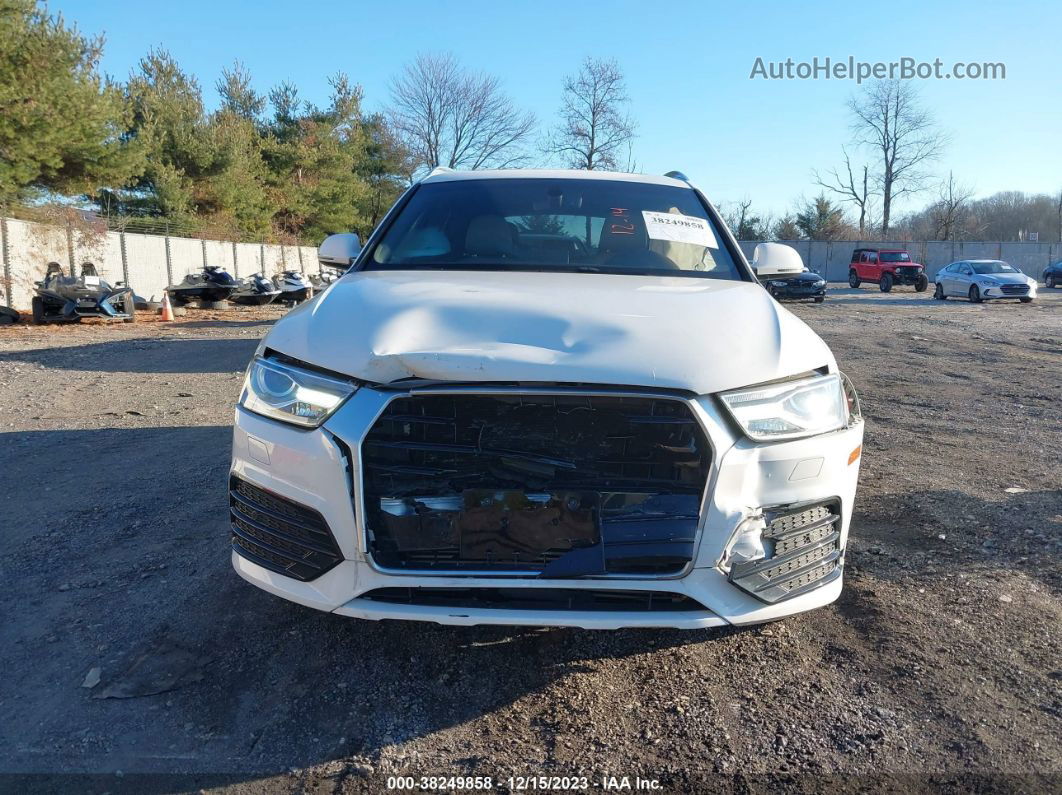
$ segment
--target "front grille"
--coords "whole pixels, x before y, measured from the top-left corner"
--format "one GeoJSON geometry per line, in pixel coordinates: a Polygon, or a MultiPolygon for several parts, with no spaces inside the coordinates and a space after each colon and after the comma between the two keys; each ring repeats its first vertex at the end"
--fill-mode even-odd
{"type": "Polygon", "coordinates": [[[706,611],[702,604],[682,594],[661,591],[532,588],[511,589],[501,588],[457,588],[404,587],[377,589],[364,594],[358,598],[387,603],[460,608],[609,612],[621,611],[645,612],[706,611]]]}
{"type": "Polygon", "coordinates": [[[362,477],[369,541],[374,561],[387,568],[432,571],[467,571],[534,572],[546,577],[611,573],[664,574],[681,571],[692,559],[701,503],[711,459],[710,447],[688,404],[678,399],[587,395],[446,394],[403,397],[391,401],[362,444],[362,477]]]}
{"type": "Polygon", "coordinates": [[[898,266],[895,270],[898,275],[906,277],[917,277],[921,272],[920,268],[912,266],[898,266]]]}
{"type": "Polygon", "coordinates": [[[1001,292],[1006,295],[1024,295],[1028,293],[1030,289],[1028,285],[1003,285],[1001,288],[1001,292]]]}
{"type": "Polygon", "coordinates": [[[305,506],[262,489],[234,476],[230,480],[230,513],[233,550],[242,556],[272,571],[304,581],[313,580],[342,561],[342,554],[324,518],[317,512],[305,506]]]}
{"type": "Polygon", "coordinates": [[[762,534],[766,557],[756,560],[734,563],[729,574],[730,581],[762,601],[772,603],[798,595],[819,586],[832,579],[832,575],[838,574],[841,555],[840,540],[840,509],[836,502],[822,504],[775,508],[766,510],[766,527],[762,534]]]}

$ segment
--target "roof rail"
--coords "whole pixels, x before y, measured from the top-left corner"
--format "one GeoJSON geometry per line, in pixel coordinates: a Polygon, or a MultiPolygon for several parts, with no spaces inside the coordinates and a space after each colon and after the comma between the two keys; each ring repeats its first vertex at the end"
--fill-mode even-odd
{"type": "Polygon", "coordinates": [[[679,180],[688,182],[689,178],[685,174],[680,171],[674,170],[668,172],[663,176],[679,180]]]}
{"type": "Polygon", "coordinates": [[[441,166],[437,166],[431,170],[431,172],[426,176],[429,177],[439,174],[450,173],[455,171],[455,169],[449,167],[441,166]]]}

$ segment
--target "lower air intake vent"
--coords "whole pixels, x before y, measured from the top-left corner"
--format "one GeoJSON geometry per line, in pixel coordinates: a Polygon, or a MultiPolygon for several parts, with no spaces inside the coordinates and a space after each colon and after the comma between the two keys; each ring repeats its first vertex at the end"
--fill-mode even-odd
{"type": "Polygon", "coordinates": [[[337,565],[342,559],[342,554],[324,518],[317,512],[300,504],[264,490],[233,476],[230,480],[230,507],[233,550],[249,560],[272,571],[304,581],[312,580],[337,565]]]}
{"type": "Polygon", "coordinates": [[[767,525],[762,535],[766,558],[736,563],[732,566],[729,576],[731,582],[764,602],[773,603],[799,595],[829,582],[840,574],[840,506],[835,502],[821,504],[772,508],[765,512],[767,525]]]}
{"type": "Polygon", "coordinates": [[[522,610],[633,612],[705,611],[704,605],[679,593],[641,590],[541,589],[400,587],[376,589],[358,598],[388,603],[446,607],[522,610]]]}

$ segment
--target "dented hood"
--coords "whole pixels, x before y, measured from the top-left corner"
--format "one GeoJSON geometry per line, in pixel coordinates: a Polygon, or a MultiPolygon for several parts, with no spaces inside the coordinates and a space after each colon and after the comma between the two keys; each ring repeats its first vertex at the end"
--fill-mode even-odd
{"type": "Polygon", "coordinates": [[[704,394],[772,380],[835,364],[831,353],[819,337],[754,283],[695,278],[572,273],[437,271],[371,271],[348,274],[316,299],[292,311],[271,330],[262,345],[302,361],[373,383],[385,384],[409,378],[457,382],[539,382],[607,384],[675,389],[704,394]]]}

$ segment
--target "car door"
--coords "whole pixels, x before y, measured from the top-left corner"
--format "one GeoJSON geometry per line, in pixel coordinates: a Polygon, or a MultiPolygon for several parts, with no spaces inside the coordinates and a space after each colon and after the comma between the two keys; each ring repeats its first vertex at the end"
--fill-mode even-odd
{"type": "Polygon", "coordinates": [[[959,264],[952,282],[952,295],[963,297],[967,297],[972,280],[973,272],[969,264],[964,262],[959,264]]]}
{"type": "Polygon", "coordinates": [[[953,283],[959,263],[954,262],[942,269],[938,276],[938,281],[945,296],[952,295],[954,287],[953,283]]]}
{"type": "Polygon", "coordinates": [[[865,281],[873,281],[875,278],[873,274],[873,268],[871,264],[872,253],[864,251],[859,256],[859,263],[858,270],[861,279],[865,281]]]}

